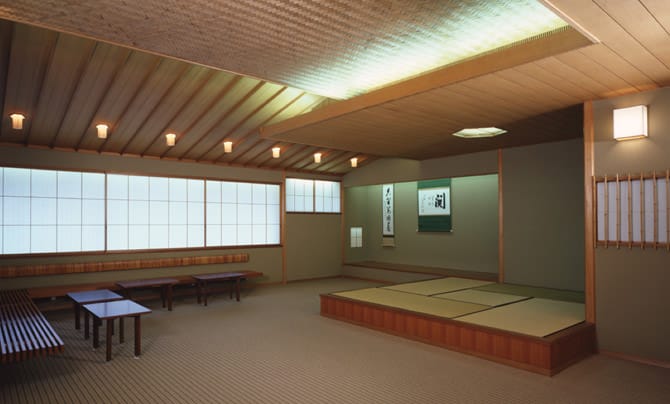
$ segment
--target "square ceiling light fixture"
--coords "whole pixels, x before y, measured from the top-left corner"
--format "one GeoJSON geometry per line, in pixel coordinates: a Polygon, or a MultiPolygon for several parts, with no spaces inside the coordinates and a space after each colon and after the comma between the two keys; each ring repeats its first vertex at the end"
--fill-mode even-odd
{"type": "Polygon", "coordinates": [[[485,138],[497,136],[508,132],[506,130],[495,127],[485,127],[483,128],[466,128],[452,134],[455,136],[468,139],[473,138],[485,138]]]}
{"type": "Polygon", "coordinates": [[[613,137],[617,140],[628,140],[644,138],[648,136],[647,117],[647,107],[644,105],[618,109],[614,109],[613,114],[613,137]]]}

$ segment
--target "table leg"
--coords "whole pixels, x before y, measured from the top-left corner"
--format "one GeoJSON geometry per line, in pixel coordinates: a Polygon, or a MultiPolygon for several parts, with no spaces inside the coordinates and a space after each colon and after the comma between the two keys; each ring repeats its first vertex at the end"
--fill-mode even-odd
{"type": "Polygon", "coordinates": [[[235,281],[236,301],[240,302],[240,279],[242,279],[238,277],[235,281]]]}
{"type": "Polygon", "coordinates": [[[93,319],[93,345],[94,349],[99,347],[99,323],[102,321],[98,319],[98,318],[94,316],[93,319]]]}
{"type": "Polygon", "coordinates": [[[141,329],[140,316],[138,315],[139,316],[135,316],[134,320],[135,342],[135,355],[136,357],[140,355],[141,353],[141,329]]]}
{"type": "Polygon", "coordinates": [[[207,306],[208,304],[208,295],[209,293],[207,281],[203,281],[203,287],[202,285],[204,297],[204,306],[207,306]]]}
{"type": "Polygon", "coordinates": [[[172,285],[167,285],[166,288],[167,299],[168,305],[168,310],[171,311],[172,311],[172,285]]]}
{"type": "Polygon", "coordinates": [[[231,282],[226,282],[224,283],[229,285],[229,299],[232,299],[233,295],[234,285],[234,280],[231,282]]]}
{"type": "Polygon", "coordinates": [[[162,303],[162,307],[165,308],[166,306],[166,287],[165,285],[160,287],[160,294],[162,303]]]}
{"type": "Polygon", "coordinates": [[[106,322],[106,361],[110,361],[111,359],[111,354],[112,334],[113,324],[114,320],[112,319],[107,319],[106,322]]]}
{"type": "Polygon", "coordinates": [[[86,310],[84,310],[84,337],[85,339],[89,339],[89,338],[90,332],[89,334],[90,329],[89,312],[86,310]]]}
{"type": "Polygon", "coordinates": [[[199,305],[201,302],[201,293],[202,295],[201,286],[201,281],[197,280],[199,281],[196,281],[197,302],[199,305]]]}
{"type": "Polygon", "coordinates": [[[74,307],[75,325],[75,329],[78,330],[81,328],[80,319],[80,307],[79,303],[75,302],[74,303],[74,307]]]}
{"type": "Polygon", "coordinates": [[[124,337],[125,339],[124,332],[124,317],[120,317],[119,320],[119,343],[124,343],[124,337]]]}

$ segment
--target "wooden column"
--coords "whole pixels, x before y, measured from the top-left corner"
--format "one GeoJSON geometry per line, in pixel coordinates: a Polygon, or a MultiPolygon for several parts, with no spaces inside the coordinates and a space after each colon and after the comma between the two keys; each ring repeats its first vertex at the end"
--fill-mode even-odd
{"type": "Polygon", "coordinates": [[[282,183],[280,186],[280,212],[281,216],[280,223],[280,227],[281,231],[280,236],[281,247],[282,265],[282,284],[287,284],[287,268],[286,245],[287,244],[286,235],[287,234],[286,229],[287,224],[286,219],[286,172],[285,169],[282,173],[282,183]]]}
{"type": "Polygon", "coordinates": [[[596,319],[595,300],[595,238],[594,212],[595,210],[593,194],[594,190],[593,180],[594,174],[594,135],[593,104],[591,100],[584,103],[584,121],[583,125],[584,139],[584,199],[585,203],[584,207],[585,211],[584,236],[585,260],[585,312],[586,321],[590,323],[595,323],[596,319]]]}
{"type": "Polygon", "coordinates": [[[504,220],[503,197],[503,182],[502,149],[498,149],[498,283],[504,283],[504,220]]]}

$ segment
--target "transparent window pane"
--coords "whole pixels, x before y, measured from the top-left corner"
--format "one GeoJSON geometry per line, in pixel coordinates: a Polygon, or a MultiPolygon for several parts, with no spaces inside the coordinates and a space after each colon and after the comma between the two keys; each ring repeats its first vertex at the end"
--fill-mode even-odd
{"type": "Polygon", "coordinates": [[[168,230],[169,230],[167,225],[150,225],[150,248],[154,249],[155,248],[168,248],[168,230]]]}
{"type": "Polygon", "coordinates": [[[169,225],[169,248],[178,248],[187,247],[187,225],[169,225]]]}
{"type": "MultiPolygon", "coordinates": [[[[129,224],[134,225],[149,225],[149,201],[144,201],[130,200],[129,203],[129,224]]],[[[148,238],[148,232],[147,235],[148,238]]]]}
{"type": "Polygon", "coordinates": [[[128,225],[113,225],[111,224],[107,226],[107,244],[108,250],[124,250],[128,249],[128,225]]]}
{"type": "Polygon", "coordinates": [[[206,181],[206,196],[207,202],[213,203],[216,202],[221,202],[221,182],[217,181],[206,181]]]}
{"type": "Polygon", "coordinates": [[[128,225],[128,200],[109,200],[107,204],[107,223],[111,225],[128,225]]]}
{"type": "Polygon", "coordinates": [[[200,225],[204,224],[204,202],[188,202],[187,209],[188,219],[188,224],[193,225],[200,225]]]}
{"type": "Polygon", "coordinates": [[[31,195],[41,197],[57,197],[57,172],[48,170],[39,170],[33,169],[31,172],[31,195]]]}
{"type": "Polygon", "coordinates": [[[57,252],[76,252],[81,251],[82,247],[82,231],[81,226],[61,226],[59,225],[57,229],[57,252]]]}
{"type": "Polygon", "coordinates": [[[3,223],[6,225],[30,225],[31,213],[30,207],[31,203],[31,198],[25,197],[4,197],[3,206],[4,209],[3,214],[3,223]]]}
{"type": "Polygon", "coordinates": [[[57,175],[58,177],[58,196],[62,198],[81,198],[82,194],[82,173],[78,172],[59,171],[57,175]]]}
{"type": "Polygon", "coordinates": [[[156,177],[150,177],[150,199],[158,201],[167,201],[169,194],[169,183],[168,178],[156,177]]]}
{"type": "Polygon", "coordinates": [[[82,228],[82,232],[81,236],[82,242],[82,251],[101,251],[105,249],[104,240],[105,235],[104,226],[91,226],[83,225],[82,228]]]}
{"type": "Polygon", "coordinates": [[[105,205],[104,200],[86,200],[86,199],[82,201],[82,223],[86,225],[104,225],[105,215],[105,205]]]}
{"type": "Polygon", "coordinates": [[[149,200],[149,177],[143,176],[129,176],[129,199],[134,200],[149,200]]]}
{"type": "Polygon", "coordinates": [[[82,203],[81,199],[58,199],[58,219],[57,221],[59,225],[82,225],[82,203]]]}
{"type": "Polygon", "coordinates": [[[169,178],[169,201],[187,201],[187,180],[178,178],[169,178]]]}
{"type": "Polygon", "coordinates": [[[30,178],[31,177],[29,169],[13,168],[4,168],[4,179],[3,177],[4,193],[5,196],[30,196],[30,187],[31,183],[30,178]]]}
{"type": "Polygon", "coordinates": [[[105,175],[101,173],[82,173],[82,181],[83,185],[82,192],[82,197],[92,199],[104,199],[105,195],[105,175]]]}
{"type": "Polygon", "coordinates": [[[158,201],[151,201],[149,210],[150,224],[154,225],[163,224],[167,225],[168,223],[169,215],[168,202],[158,201]]]}
{"type": "Polygon", "coordinates": [[[188,225],[187,244],[188,247],[200,247],[204,246],[204,227],[200,225],[188,225]]]}
{"type": "Polygon", "coordinates": [[[149,225],[129,225],[129,249],[149,249],[149,225]]]}
{"type": "Polygon", "coordinates": [[[169,201],[169,224],[174,225],[183,225],[187,224],[187,202],[179,202],[169,201]]]}
{"type": "Polygon", "coordinates": [[[3,237],[3,254],[21,254],[30,252],[30,226],[4,226],[3,237]]]}
{"type": "Polygon", "coordinates": [[[53,225],[51,226],[32,226],[30,233],[31,237],[30,246],[30,253],[44,253],[57,251],[57,227],[53,225]]]}
{"type": "Polygon", "coordinates": [[[34,225],[55,225],[57,222],[57,198],[32,198],[30,202],[30,223],[34,225]]]}
{"type": "Polygon", "coordinates": [[[206,230],[207,228],[207,236],[206,234],[207,242],[207,246],[220,246],[222,241],[221,240],[221,225],[207,225],[206,230]]]}
{"type": "Polygon", "coordinates": [[[128,200],[128,176],[124,175],[111,174],[107,176],[107,199],[113,199],[128,200]]]}
{"type": "Polygon", "coordinates": [[[204,180],[196,180],[190,179],[187,180],[188,188],[188,201],[195,202],[204,202],[204,180]]]}

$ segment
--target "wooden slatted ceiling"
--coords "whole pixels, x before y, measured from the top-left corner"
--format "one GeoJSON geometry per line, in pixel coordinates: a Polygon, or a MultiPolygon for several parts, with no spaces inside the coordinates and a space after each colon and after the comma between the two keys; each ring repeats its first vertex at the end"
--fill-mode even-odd
{"type": "MultiPolygon", "coordinates": [[[[276,142],[260,138],[258,132],[261,125],[277,122],[305,112],[323,102],[324,98],[308,94],[304,91],[112,45],[17,23],[0,20],[0,68],[3,114],[0,143],[112,154],[127,155],[252,167],[261,167],[317,173],[316,167],[308,169],[297,160],[292,164],[282,164],[285,158],[271,159],[270,149],[276,142]],[[12,130],[7,116],[13,112],[22,112],[27,117],[22,131],[12,130]],[[108,139],[97,139],[95,126],[98,122],[110,125],[108,139]],[[178,135],[176,147],[166,147],[164,135],[171,131],[178,135]],[[234,143],[233,154],[224,154],[221,142],[228,139],[234,143]]],[[[284,151],[289,150],[293,144],[281,144],[284,151]]],[[[327,171],[340,175],[344,171],[327,171]]]]}

